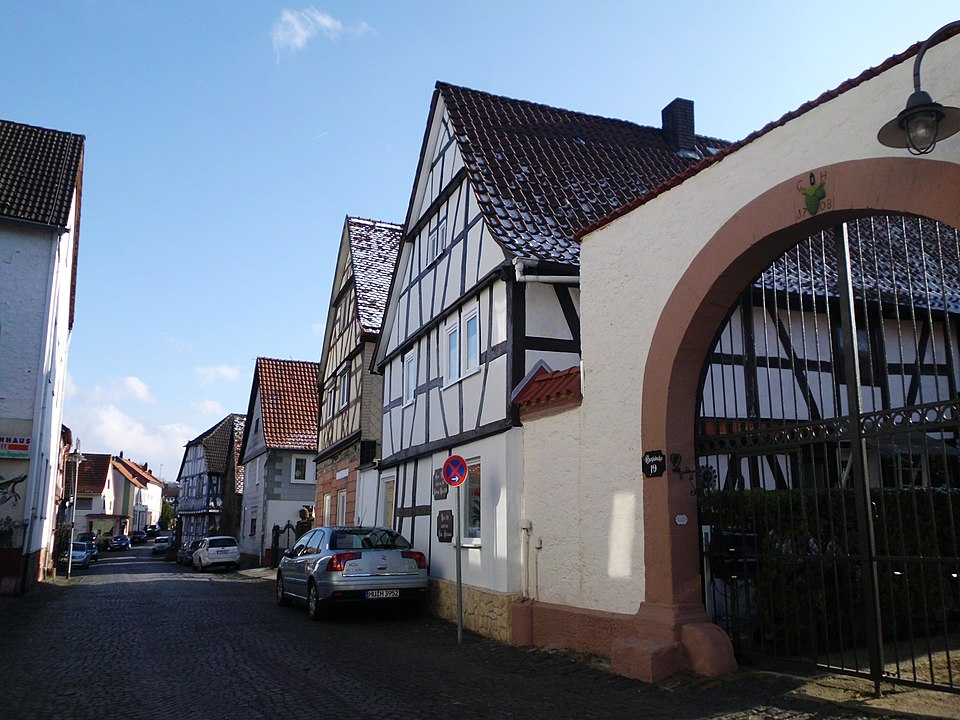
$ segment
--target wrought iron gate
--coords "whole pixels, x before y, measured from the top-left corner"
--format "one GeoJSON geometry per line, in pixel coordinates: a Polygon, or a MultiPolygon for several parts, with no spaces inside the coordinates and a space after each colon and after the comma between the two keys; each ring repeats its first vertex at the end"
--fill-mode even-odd
{"type": "Polygon", "coordinates": [[[960,322],[960,239],[956,230],[926,219],[885,216],[864,218],[808,238],[779,258],[746,289],[731,312],[704,367],[697,427],[698,481],[705,603],[715,622],[726,629],[741,660],[812,665],[880,680],[960,691],[960,411],[958,357],[960,322]]]}

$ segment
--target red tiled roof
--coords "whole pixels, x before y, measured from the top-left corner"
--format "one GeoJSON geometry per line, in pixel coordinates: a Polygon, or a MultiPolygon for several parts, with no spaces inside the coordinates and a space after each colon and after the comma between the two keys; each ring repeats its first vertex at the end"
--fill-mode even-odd
{"type": "Polygon", "coordinates": [[[266,446],[277,449],[317,450],[317,427],[319,412],[317,384],[320,364],[315,362],[274,359],[259,357],[256,363],[255,382],[259,386],[264,436],[266,446]]]}
{"type": "Polygon", "coordinates": [[[113,466],[118,469],[121,473],[137,486],[142,488],[146,488],[148,484],[162,485],[161,481],[152,474],[146,465],[141,465],[123,457],[112,457],[113,466]]]}
{"type": "MultiPolygon", "coordinates": [[[[101,494],[105,487],[108,472],[112,459],[112,455],[107,454],[83,453],[84,459],[79,465],[78,475],[79,479],[77,492],[84,494],[101,494]]],[[[75,463],[68,463],[68,468],[72,467],[75,463]]]]}
{"type": "Polygon", "coordinates": [[[522,410],[564,399],[582,400],[582,394],[580,380],[580,370],[577,365],[567,369],[559,371],[551,371],[543,367],[536,371],[519,390],[512,401],[522,410]]]}
{"type": "Polygon", "coordinates": [[[363,332],[379,334],[388,297],[392,275],[396,261],[402,234],[402,226],[393,223],[352,217],[347,217],[347,223],[359,321],[363,332]]]}
{"type": "MultiPolygon", "coordinates": [[[[476,192],[481,210],[495,238],[508,252],[518,257],[579,265],[579,246],[574,235],[592,223],[659,186],[696,163],[697,159],[681,157],[670,147],[660,129],[493,95],[440,82],[436,86],[447,110],[470,181],[476,192]]],[[[695,135],[695,146],[702,157],[726,146],[726,141],[695,135]]]]}
{"type": "Polygon", "coordinates": [[[68,226],[71,201],[81,165],[85,138],[80,135],[0,120],[0,216],[62,228],[68,226]]]}

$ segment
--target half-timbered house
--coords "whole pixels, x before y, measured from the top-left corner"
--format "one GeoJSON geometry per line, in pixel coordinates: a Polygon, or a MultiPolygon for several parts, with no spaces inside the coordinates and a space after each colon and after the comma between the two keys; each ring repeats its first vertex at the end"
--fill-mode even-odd
{"type": "Polygon", "coordinates": [[[329,307],[320,365],[319,393],[321,397],[319,424],[319,449],[316,458],[316,518],[323,525],[383,522],[384,517],[371,505],[356,501],[361,472],[369,479],[367,494],[376,497],[377,477],[373,463],[380,455],[382,379],[370,371],[375,345],[379,337],[387,295],[400,241],[401,226],[388,222],[347,217],[343,229],[329,307]]]}
{"type": "Polygon", "coordinates": [[[237,535],[239,528],[239,500],[243,487],[243,467],[238,462],[239,449],[245,422],[245,415],[230,414],[199,436],[187,443],[178,477],[180,489],[177,508],[178,528],[176,540],[181,543],[197,540],[212,534],[237,535]]]}
{"type": "Polygon", "coordinates": [[[318,362],[285,360],[257,357],[239,457],[244,469],[244,482],[239,541],[242,563],[268,566],[273,559],[273,528],[296,524],[301,510],[312,509],[315,501],[316,476],[312,464],[316,454],[318,405],[317,394],[318,362]]]}
{"type": "Polygon", "coordinates": [[[429,549],[441,613],[449,614],[450,583],[454,575],[456,546],[463,548],[464,609],[467,626],[497,637],[509,636],[508,606],[521,588],[522,474],[521,426],[510,395],[540,360],[558,370],[576,366],[580,361],[579,250],[574,233],[631,199],[663,183],[726,144],[694,134],[692,102],[677,98],[663,112],[664,128],[646,127],[438,83],[433,97],[375,364],[384,377],[383,442],[377,510],[381,516],[395,503],[395,526],[417,545],[429,549]],[[459,490],[450,492],[439,474],[446,457],[460,454],[468,464],[467,480],[459,490]]]}

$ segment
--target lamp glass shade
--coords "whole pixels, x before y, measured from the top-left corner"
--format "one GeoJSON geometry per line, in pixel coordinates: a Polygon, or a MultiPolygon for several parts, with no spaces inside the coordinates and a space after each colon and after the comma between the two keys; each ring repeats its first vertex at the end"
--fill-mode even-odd
{"type": "Polygon", "coordinates": [[[941,114],[933,110],[922,110],[911,113],[905,120],[905,129],[909,147],[912,151],[923,154],[930,151],[938,138],[938,127],[941,114]]]}

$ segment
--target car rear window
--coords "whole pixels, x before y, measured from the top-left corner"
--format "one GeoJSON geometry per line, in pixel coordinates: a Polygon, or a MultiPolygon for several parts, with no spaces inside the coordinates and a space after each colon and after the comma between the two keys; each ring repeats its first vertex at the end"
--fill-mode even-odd
{"type": "Polygon", "coordinates": [[[238,544],[234,538],[211,538],[208,543],[209,547],[228,547],[235,546],[238,544]]]}
{"type": "Polygon", "coordinates": [[[379,528],[358,528],[338,530],[333,533],[331,539],[331,549],[337,550],[346,549],[374,548],[379,549],[405,549],[411,547],[410,543],[402,536],[390,530],[379,528]]]}

